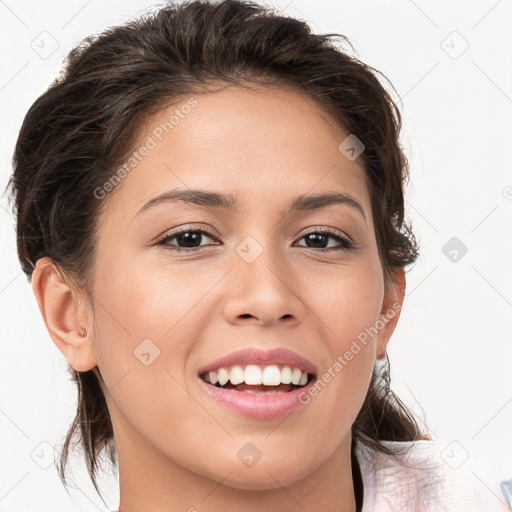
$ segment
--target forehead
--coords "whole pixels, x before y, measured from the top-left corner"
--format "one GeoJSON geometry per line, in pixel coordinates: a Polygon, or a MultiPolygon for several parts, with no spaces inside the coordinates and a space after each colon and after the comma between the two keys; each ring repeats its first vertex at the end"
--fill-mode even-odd
{"type": "Polygon", "coordinates": [[[292,196],[335,189],[348,193],[362,203],[369,214],[370,208],[364,168],[361,159],[349,160],[339,149],[339,145],[350,133],[326,110],[309,97],[294,91],[272,87],[250,90],[239,87],[229,87],[219,91],[184,96],[148,119],[141,130],[131,158],[124,167],[129,170],[110,194],[109,216],[115,215],[117,222],[128,222],[145,202],[164,191],[178,188],[220,191],[239,197],[236,208],[248,206],[253,202],[270,205],[274,202],[281,212],[292,196]]]}

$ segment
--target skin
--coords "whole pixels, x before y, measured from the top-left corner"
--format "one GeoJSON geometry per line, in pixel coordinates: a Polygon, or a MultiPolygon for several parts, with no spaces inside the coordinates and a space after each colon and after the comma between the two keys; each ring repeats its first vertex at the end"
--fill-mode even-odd
{"type": "MultiPolygon", "coordinates": [[[[218,92],[196,95],[198,103],[107,197],[108,203],[100,218],[96,258],[92,274],[93,305],[46,257],[38,260],[31,283],[51,338],[76,371],[100,370],[113,425],[118,456],[122,512],[143,511],[150,503],[152,512],[187,511],[213,512],[237,510],[256,512],[275,510],[322,512],[356,511],[350,459],[351,427],[364,401],[376,357],[382,357],[400,314],[389,320],[383,314],[404,300],[405,284],[403,269],[394,275],[394,286],[385,291],[364,168],[359,158],[350,162],[337,148],[348,133],[311,99],[294,92],[271,88],[250,91],[235,86],[218,92]],[[200,366],[244,347],[288,348],[313,361],[322,375],[364,330],[381,318],[385,325],[312,401],[278,420],[256,420],[237,414],[211,399],[200,389],[197,373],[200,366]],[[198,188],[234,194],[241,205],[233,212],[181,202],[161,204],[135,215],[149,199],[174,188],[198,188]],[[285,210],[293,196],[327,191],[347,192],[361,204],[367,219],[348,205],[333,205],[317,210],[289,213],[285,210]],[[215,235],[200,237],[193,252],[181,253],[154,244],[158,237],[191,223],[203,225],[215,235]],[[308,247],[305,235],[322,226],[333,228],[357,243],[358,250],[337,250],[341,242],[333,237],[308,247]],[[264,249],[261,255],[249,264],[237,254],[236,247],[249,235],[264,249]],[[134,350],[147,337],[160,349],[160,355],[147,367],[134,354],[134,350]],[[263,457],[248,469],[236,455],[248,441],[258,447],[263,457]],[[86,338],[79,335],[80,327],[87,326],[86,338]]],[[[175,105],[151,118],[140,135],[141,142],[173,113],[175,105]]],[[[187,247],[176,237],[167,244],[187,247]]]]}

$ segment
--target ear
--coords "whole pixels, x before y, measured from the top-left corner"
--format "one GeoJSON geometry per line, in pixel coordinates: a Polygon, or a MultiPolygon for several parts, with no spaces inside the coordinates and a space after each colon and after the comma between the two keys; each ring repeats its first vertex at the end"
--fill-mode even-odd
{"type": "Polygon", "coordinates": [[[92,346],[92,331],[82,337],[81,330],[85,327],[89,332],[89,320],[91,316],[86,304],[84,293],[65,279],[50,258],[46,257],[38,259],[31,278],[31,285],[46,326],[53,341],[75,371],[85,372],[97,366],[96,355],[92,346]]]}
{"type": "Polygon", "coordinates": [[[402,306],[405,294],[406,285],[405,272],[403,268],[399,268],[392,275],[392,283],[385,295],[379,319],[383,327],[378,331],[377,342],[377,359],[383,358],[389,341],[394,331],[400,316],[402,306]]]}

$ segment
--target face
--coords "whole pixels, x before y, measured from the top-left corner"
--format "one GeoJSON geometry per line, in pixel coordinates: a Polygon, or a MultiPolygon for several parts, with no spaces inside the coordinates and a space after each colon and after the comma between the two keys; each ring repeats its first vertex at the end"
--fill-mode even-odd
{"type": "MultiPolygon", "coordinates": [[[[375,236],[370,199],[360,158],[351,162],[337,147],[349,134],[310,99],[288,91],[272,89],[247,90],[231,87],[219,92],[193,96],[197,105],[179,110],[189,97],[152,118],[141,135],[141,145],[152,138],[155,143],[109,195],[99,223],[96,259],[93,274],[95,361],[106,385],[120,463],[136,460],[140,467],[176,468],[241,489],[268,489],[296,482],[348,452],[351,426],[363,403],[379,346],[379,334],[367,341],[339,371],[340,359],[367,328],[373,327],[384,309],[384,285],[375,236]],[[303,392],[298,404],[298,390],[293,391],[295,406],[276,394],[260,395],[235,390],[211,392],[199,373],[224,357],[245,349],[290,351],[310,363],[310,381],[330,372],[331,379],[313,395],[303,392]],[[230,208],[217,204],[200,204],[177,199],[146,204],[163,193],[196,190],[229,196],[233,203],[230,208]],[[355,202],[334,203],[316,208],[290,208],[295,198],[326,193],[346,194],[355,202]],[[176,108],[182,113],[167,132],[153,131],[170,119],[176,108]],[[252,466],[247,456],[261,458],[252,466]],[[231,400],[233,393],[245,398],[231,400]]],[[[303,367],[282,353],[254,366],[303,367]]]]}

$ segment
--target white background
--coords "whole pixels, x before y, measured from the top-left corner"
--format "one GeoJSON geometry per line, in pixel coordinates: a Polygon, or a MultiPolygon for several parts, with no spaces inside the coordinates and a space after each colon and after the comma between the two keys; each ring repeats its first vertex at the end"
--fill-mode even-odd
{"type": "MultiPolygon", "coordinates": [[[[336,32],[348,36],[361,60],[386,74],[401,97],[391,91],[403,114],[402,142],[410,161],[411,181],[407,188],[407,213],[420,245],[421,256],[407,274],[408,289],[399,324],[388,347],[393,391],[426,422],[434,438],[458,443],[454,450],[466,450],[470,457],[465,464],[474,469],[475,485],[487,485],[484,469],[500,480],[512,479],[512,389],[511,382],[512,340],[510,326],[512,315],[512,167],[510,162],[512,101],[512,0],[450,1],[407,0],[370,2],[288,0],[267,2],[309,22],[316,33],[336,32]],[[454,236],[468,248],[468,252],[454,263],[443,252],[443,247],[454,236]]],[[[1,259],[0,272],[1,355],[0,360],[0,511],[45,511],[114,510],[118,504],[118,480],[106,477],[103,488],[109,507],[103,506],[79,461],[74,465],[76,488],[68,497],[52,464],[44,470],[36,461],[53,457],[51,446],[58,450],[75,411],[76,391],[64,370],[64,359],[48,335],[31,289],[19,267],[16,253],[14,221],[5,195],[0,200],[1,259]]],[[[1,135],[0,140],[0,184],[3,192],[11,169],[12,151],[25,112],[58,74],[69,50],[84,37],[128,20],[157,5],[148,1],[50,0],[43,2],[6,0],[0,2],[0,35],[2,63],[0,70],[1,135]],[[32,49],[45,30],[59,43],[56,51],[44,60],[32,49]]]]}

